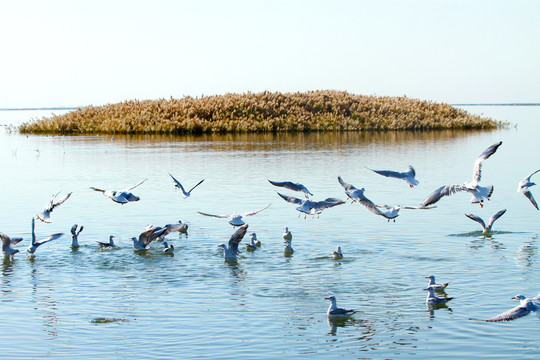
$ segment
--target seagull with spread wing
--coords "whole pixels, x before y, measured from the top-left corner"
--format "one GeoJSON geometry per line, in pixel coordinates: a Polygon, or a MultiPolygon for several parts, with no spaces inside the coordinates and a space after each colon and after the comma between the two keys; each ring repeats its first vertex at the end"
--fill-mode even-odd
{"type": "Polygon", "coordinates": [[[473,214],[465,214],[466,216],[472,220],[477,222],[482,226],[483,230],[483,235],[486,236],[491,236],[492,234],[492,227],[494,222],[506,212],[506,209],[503,209],[491,216],[486,226],[485,222],[480,217],[473,214]]]}
{"type": "Polygon", "coordinates": [[[225,258],[229,258],[236,259],[238,254],[238,248],[241,241],[247,232],[248,224],[245,224],[233,233],[229,240],[228,244],[220,244],[219,247],[223,248],[223,253],[225,258]]]}
{"type": "Polygon", "coordinates": [[[71,229],[72,239],[71,247],[73,248],[77,248],[79,247],[78,236],[82,231],[84,228],[84,226],[80,226],[79,230],[77,224],[74,224],[71,229]],[[78,228],[78,232],[77,230],[78,228]]]}
{"type": "Polygon", "coordinates": [[[133,245],[136,250],[146,250],[152,241],[156,240],[159,237],[163,235],[163,233],[167,231],[167,228],[163,227],[164,228],[158,227],[152,227],[140,234],[138,238],[132,236],[133,245]]]}
{"type": "Polygon", "coordinates": [[[531,177],[535,174],[540,171],[540,169],[535,171],[525,178],[518,183],[517,193],[518,192],[522,192],[530,201],[533,205],[538,211],[539,208],[531,192],[530,191],[529,187],[536,185],[534,182],[531,182],[531,177]]]}
{"type": "Polygon", "coordinates": [[[230,219],[229,223],[234,226],[241,226],[245,224],[243,217],[250,216],[254,215],[268,208],[272,204],[270,204],[265,207],[259,210],[248,212],[243,213],[239,214],[237,213],[222,215],[216,215],[202,212],[198,211],[199,214],[207,216],[221,218],[225,218],[230,219]]]}
{"type": "Polygon", "coordinates": [[[36,214],[36,217],[40,220],[46,223],[51,223],[52,221],[50,217],[52,210],[57,207],[63,203],[71,196],[72,192],[69,193],[65,195],[59,199],[55,201],[56,197],[58,196],[60,192],[59,192],[52,196],[52,197],[49,202],[40,213],[36,214]]]}
{"type": "Polygon", "coordinates": [[[145,179],[139,183],[135,185],[122,190],[104,190],[93,187],[90,187],[90,189],[103,193],[103,195],[111,199],[116,203],[125,204],[129,202],[139,201],[140,198],[129,191],[137,187],[146,181],[145,179]]]}
{"type": "Polygon", "coordinates": [[[35,253],[35,252],[41,245],[59,238],[65,234],[62,233],[56,233],[49,236],[43,239],[39,240],[36,239],[35,230],[35,220],[36,219],[32,218],[32,240],[31,245],[27,248],[27,252],[31,254],[35,253]]]}
{"type": "Polygon", "coordinates": [[[11,246],[17,244],[23,240],[23,238],[11,238],[8,236],[2,233],[0,233],[0,237],[2,241],[2,251],[5,255],[10,256],[11,256],[19,252],[19,249],[15,249],[11,246]]]}
{"type": "Polygon", "coordinates": [[[286,181],[280,182],[268,180],[271,184],[278,187],[282,187],[295,191],[302,192],[304,193],[306,198],[308,198],[308,195],[313,196],[313,195],[303,184],[290,182],[291,181],[286,181]]]}
{"type": "Polygon", "coordinates": [[[509,321],[517,319],[525,316],[533,312],[537,314],[536,315],[540,320],[540,295],[533,298],[527,298],[523,295],[519,294],[511,298],[516,299],[520,301],[520,305],[517,306],[507,311],[493,317],[485,320],[481,320],[470,318],[469,320],[483,321],[488,322],[492,322],[509,321]]]}
{"type": "Polygon", "coordinates": [[[179,188],[182,192],[185,198],[189,197],[191,195],[191,191],[193,190],[202,183],[205,179],[203,179],[200,181],[188,191],[186,191],[184,187],[182,185],[173,175],[169,173],[170,176],[173,180],[175,184],[175,187],[179,188]]]}
{"type": "Polygon", "coordinates": [[[339,205],[344,204],[344,201],[336,198],[328,198],[324,200],[320,201],[314,201],[306,199],[301,199],[294,197],[285,195],[278,193],[279,196],[288,202],[299,205],[296,208],[296,210],[307,215],[318,215],[325,209],[339,205]]]}
{"type": "Polygon", "coordinates": [[[376,170],[368,168],[370,170],[380,175],[387,177],[399,179],[406,181],[411,188],[419,184],[419,182],[415,179],[416,173],[414,168],[410,164],[406,171],[400,172],[388,170],[376,170]]]}

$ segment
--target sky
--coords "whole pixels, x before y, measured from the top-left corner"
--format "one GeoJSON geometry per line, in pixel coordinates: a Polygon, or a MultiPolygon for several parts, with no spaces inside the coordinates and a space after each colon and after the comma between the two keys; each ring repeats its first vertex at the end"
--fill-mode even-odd
{"type": "Polygon", "coordinates": [[[0,0],[0,108],[102,105],[120,101],[267,91],[292,92],[315,90],[341,90],[356,94],[387,96],[400,96],[447,103],[540,103],[540,0],[372,0],[232,0],[120,1],[0,0]]]}

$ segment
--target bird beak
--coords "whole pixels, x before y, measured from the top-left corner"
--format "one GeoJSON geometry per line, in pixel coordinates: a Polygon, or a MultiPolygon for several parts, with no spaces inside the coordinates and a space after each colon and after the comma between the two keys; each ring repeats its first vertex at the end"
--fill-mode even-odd
{"type": "Polygon", "coordinates": [[[430,289],[426,288],[422,290],[426,290],[426,291],[430,289]]]}
{"type": "Polygon", "coordinates": [[[326,297],[325,300],[330,300],[330,298],[328,297],[326,297]]]}

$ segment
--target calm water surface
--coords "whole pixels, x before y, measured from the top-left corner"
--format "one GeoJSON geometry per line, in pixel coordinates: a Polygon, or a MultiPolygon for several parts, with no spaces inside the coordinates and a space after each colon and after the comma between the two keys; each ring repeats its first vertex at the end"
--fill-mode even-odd
{"type": "MultiPolygon", "coordinates": [[[[0,132],[0,198],[2,205],[0,232],[25,238],[13,259],[4,258],[1,267],[0,317],[2,358],[99,358],[110,359],[179,357],[224,359],[251,358],[295,358],[318,359],[355,358],[423,358],[444,355],[450,358],[539,358],[538,319],[532,316],[505,323],[472,322],[468,318],[489,318],[518,304],[509,298],[519,293],[534,297],[540,292],[538,255],[539,213],[516,188],[519,180],[540,167],[540,107],[472,107],[467,110],[511,122],[511,127],[494,131],[368,134],[258,135],[185,137],[137,136],[29,136],[0,132]],[[366,195],[376,203],[417,205],[438,186],[470,180],[474,160],[486,147],[502,139],[498,152],[483,164],[483,183],[495,185],[494,197],[484,208],[469,203],[469,196],[461,193],[441,200],[435,210],[403,211],[393,224],[357,205],[349,203],[324,211],[318,219],[299,217],[293,205],[281,200],[267,180],[292,180],[306,184],[317,200],[329,197],[346,198],[336,176],[366,190],[366,195]],[[271,203],[272,207],[246,220],[264,245],[254,253],[243,252],[237,263],[225,262],[217,245],[227,241],[234,229],[223,219],[201,216],[197,211],[219,214],[257,210],[271,203]],[[190,225],[188,235],[168,235],[177,250],[173,257],[161,254],[162,243],[156,242],[144,254],[134,252],[130,239],[143,231],[146,224],[163,225],[180,220],[190,225]],[[53,211],[53,224],[36,223],[38,237],[64,231],[64,238],[41,247],[31,259],[24,252],[30,241],[31,219],[57,191],[74,193],[68,201],[53,211]],[[447,307],[431,310],[425,307],[425,276],[434,274],[439,281],[451,281],[446,293],[454,298],[447,307]],[[122,189],[147,178],[146,182],[134,191],[142,200],[125,205],[116,204],[88,187],[122,189]],[[410,163],[415,167],[420,186],[410,189],[404,182],[378,176],[365,167],[404,170],[410,163]],[[350,321],[329,322],[326,315],[328,295],[336,295],[339,305],[360,310],[350,321]],[[493,239],[482,239],[479,225],[463,215],[471,212],[486,219],[503,207],[509,211],[495,223],[493,239]],[[173,186],[168,171],[189,187],[205,177],[206,181],[185,200],[173,186]],[[281,235],[286,225],[293,233],[294,256],[284,257],[281,235]],[[79,250],[71,250],[69,230],[73,224],[84,225],[79,250]],[[105,240],[115,234],[118,250],[101,251],[96,242],[105,240]],[[330,257],[337,244],[343,248],[344,260],[336,262],[330,257]]],[[[9,123],[9,113],[2,113],[3,123],[9,123]]],[[[540,199],[540,187],[531,191],[540,199]]]]}

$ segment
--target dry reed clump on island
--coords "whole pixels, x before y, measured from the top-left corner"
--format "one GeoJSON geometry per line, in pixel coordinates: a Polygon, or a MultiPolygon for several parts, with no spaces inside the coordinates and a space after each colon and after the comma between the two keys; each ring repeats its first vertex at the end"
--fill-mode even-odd
{"type": "Polygon", "coordinates": [[[185,97],[181,99],[135,100],[100,106],[88,106],[60,115],[33,120],[18,127],[21,133],[60,133],[64,134],[97,133],[143,133],[179,134],[273,132],[365,131],[451,129],[482,129],[499,127],[503,124],[491,119],[469,114],[464,110],[449,105],[401,97],[372,96],[356,95],[341,91],[312,91],[303,93],[275,93],[269,92],[207,96],[199,98],[185,97]]]}

